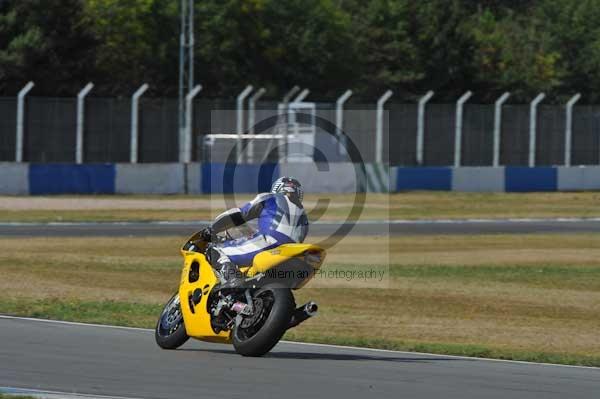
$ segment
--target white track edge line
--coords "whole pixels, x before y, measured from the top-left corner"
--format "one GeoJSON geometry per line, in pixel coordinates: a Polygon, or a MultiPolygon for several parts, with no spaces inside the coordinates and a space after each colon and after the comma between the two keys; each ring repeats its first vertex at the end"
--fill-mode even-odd
{"type": "MultiPolygon", "coordinates": [[[[448,355],[424,352],[412,352],[383,349],[360,347],[329,344],[289,341],[282,340],[280,343],[295,345],[313,346],[333,348],[348,350],[352,350],[378,352],[402,354],[423,355],[435,357],[442,357],[467,360],[513,363],[528,365],[535,365],[557,367],[578,368],[583,369],[600,370],[600,367],[590,366],[569,365],[550,363],[531,362],[515,360],[474,357],[455,355],[448,355]]],[[[98,324],[78,322],[34,318],[4,315],[0,314],[0,319],[10,319],[68,325],[128,330],[146,332],[152,332],[153,329],[98,324]]]]}
{"type": "Polygon", "coordinates": [[[41,397],[45,397],[42,395],[49,395],[59,397],[68,398],[72,398],[76,399],[79,398],[102,399],[143,399],[136,397],[110,396],[104,395],[69,392],[46,390],[34,389],[28,388],[14,387],[0,386],[0,393],[3,393],[7,395],[32,395],[41,397]]]}
{"type": "MultiPolygon", "coordinates": [[[[514,223],[543,223],[547,222],[554,223],[600,222],[600,218],[578,218],[560,217],[558,218],[503,218],[499,219],[483,218],[461,219],[396,219],[392,220],[388,219],[380,219],[349,221],[317,221],[312,223],[316,225],[330,225],[335,226],[345,224],[388,224],[392,225],[397,224],[472,224],[491,223],[495,224],[514,223]]],[[[32,227],[41,226],[54,226],[58,227],[77,226],[85,227],[86,226],[159,226],[163,225],[178,226],[186,226],[196,224],[200,225],[204,224],[213,223],[209,220],[192,220],[188,221],[154,221],[146,222],[142,221],[138,222],[134,221],[112,222],[45,222],[0,222],[0,227],[11,227],[28,226],[32,227]]]]}
{"type": "Polygon", "coordinates": [[[136,331],[147,332],[151,332],[154,330],[152,329],[112,325],[108,325],[89,323],[69,321],[58,320],[37,318],[25,317],[6,315],[0,314],[0,319],[8,319],[29,321],[56,324],[69,325],[90,327],[94,327],[112,329],[118,329],[136,331]]]}

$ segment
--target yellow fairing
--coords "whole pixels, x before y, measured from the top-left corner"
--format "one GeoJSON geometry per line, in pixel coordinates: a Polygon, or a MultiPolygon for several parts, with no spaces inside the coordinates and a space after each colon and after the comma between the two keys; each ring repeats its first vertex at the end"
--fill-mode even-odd
{"type": "Polygon", "coordinates": [[[247,276],[251,277],[259,273],[263,273],[288,260],[295,257],[306,257],[306,253],[319,254],[318,258],[309,264],[316,270],[319,269],[325,257],[325,250],[318,246],[310,244],[284,244],[280,246],[260,253],[254,257],[253,264],[247,271],[247,276]]]}
{"type": "Polygon", "coordinates": [[[182,271],[180,286],[179,291],[181,306],[186,332],[189,336],[206,341],[222,343],[226,343],[230,342],[230,332],[223,331],[216,335],[210,324],[210,315],[207,310],[207,303],[210,292],[218,281],[216,276],[203,254],[192,252],[182,251],[185,261],[184,267],[182,271]],[[188,299],[196,289],[202,290],[202,294],[200,302],[194,306],[194,313],[188,299]],[[199,277],[197,281],[192,283],[189,282],[189,275],[190,269],[193,263],[199,264],[199,277]]]}
{"type": "MultiPolygon", "coordinates": [[[[216,335],[210,323],[211,317],[207,308],[207,302],[211,291],[218,282],[218,278],[203,254],[182,250],[184,258],[184,267],[182,271],[179,292],[182,313],[187,334],[191,337],[206,341],[222,343],[227,343],[231,340],[229,331],[223,331],[216,335]],[[201,290],[202,294],[198,305],[191,304],[189,299],[196,290],[201,290]],[[198,264],[198,277],[197,281],[190,282],[190,269],[198,264]]],[[[250,277],[265,272],[293,258],[298,258],[315,270],[319,269],[325,257],[325,250],[315,245],[307,244],[286,244],[261,253],[255,256],[252,267],[240,269],[250,277]]],[[[298,289],[311,279],[312,274],[294,288],[298,289]]]]}

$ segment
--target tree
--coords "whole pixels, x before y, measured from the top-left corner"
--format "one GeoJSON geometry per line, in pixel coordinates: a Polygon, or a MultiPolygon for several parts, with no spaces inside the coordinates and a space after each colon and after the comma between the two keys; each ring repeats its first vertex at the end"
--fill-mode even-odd
{"type": "Polygon", "coordinates": [[[357,48],[358,57],[355,62],[357,66],[359,91],[363,96],[371,98],[382,94],[386,89],[393,88],[397,95],[410,89],[425,76],[420,66],[421,62],[417,48],[408,31],[409,15],[408,0],[374,0],[366,4],[359,1],[346,2],[343,6],[344,10],[352,17],[352,29],[357,48]]]}
{"type": "Polygon", "coordinates": [[[87,0],[86,5],[87,20],[92,26],[100,41],[96,66],[98,73],[99,90],[111,95],[129,94],[143,82],[151,83],[151,88],[162,95],[173,95],[177,91],[179,25],[177,0],[87,0]]]}
{"type": "Polygon", "coordinates": [[[513,98],[528,101],[539,92],[551,93],[561,86],[565,71],[561,55],[554,47],[551,36],[536,19],[530,16],[516,15],[510,10],[506,11],[503,16],[499,17],[487,10],[473,16],[470,21],[470,33],[475,48],[473,60],[474,82],[491,95],[498,91],[509,91],[513,93],[513,98]]]}
{"type": "Polygon", "coordinates": [[[472,56],[472,47],[467,33],[464,26],[464,22],[469,15],[468,11],[467,2],[458,0],[424,0],[419,2],[410,2],[408,15],[409,33],[413,39],[418,52],[423,77],[416,86],[416,90],[421,93],[427,90],[432,89],[436,91],[437,100],[445,98],[453,100],[467,88],[471,88],[471,73],[469,61],[472,56]]]}
{"type": "Polygon", "coordinates": [[[356,75],[356,56],[349,18],[329,0],[231,0],[225,1],[207,0],[197,4],[197,35],[198,73],[201,80],[207,83],[207,92],[216,95],[234,95],[248,83],[266,85],[272,94],[276,92],[282,93],[295,84],[311,88],[316,96],[329,96],[339,93],[340,87],[346,87],[356,75]]]}
{"type": "Polygon", "coordinates": [[[32,80],[36,82],[36,93],[44,95],[73,95],[92,77],[97,41],[93,33],[83,21],[83,2],[79,0],[62,0],[49,7],[46,0],[6,0],[0,3],[0,43],[7,43],[0,50],[0,91],[12,94],[19,90],[27,81],[32,80]]]}
{"type": "Polygon", "coordinates": [[[550,36],[553,47],[561,56],[561,60],[564,64],[565,74],[560,90],[564,95],[569,96],[578,91],[584,93],[587,100],[596,101],[600,100],[600,27],[597,22],[600,18],[600,0],[584,0],[576,2],[564,0],[546,0],[541,2],[535,10],[535,16],[542,26],[544,31],[550,36]]]}

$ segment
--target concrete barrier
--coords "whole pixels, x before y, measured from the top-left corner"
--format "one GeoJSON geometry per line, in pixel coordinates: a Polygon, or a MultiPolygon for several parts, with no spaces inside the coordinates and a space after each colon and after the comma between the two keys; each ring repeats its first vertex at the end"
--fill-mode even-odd
{"type": "Polygon", "coordinates": [[[560,191],[571,191],[594,190],[600,190],[600,167],[594,166],[582,166],[580,167],[558,167],[558,185],[557,189],[560,191]]]}
{"type": "Polygon", "coordinates": [[[505,189],[505,172],[503,167],[461,167],[459,168],[454,168],[452,172],[452,190],[462,192],[503,192],[505,189]]]}
{"type": "Polygon", "coordinates": [[[391,184],[391,180],[396,180],[391,178],[390,173],[390,167],[384,164],[373,163],[369,164],[365,164],[365,173],[360,185],[360,191],[364,192],[385,193],[390,192],[392,188],[391,184]]]}
{"type": "Polygon", "coordinates": [[[184,164],[172,163],[174,164],[116,164],[116,180],[115,187],[116,193],[123,194],[177,194],[184,193],[184,164]]]}
{"type": "Polygon", "coordinates": [[[25,195],[29,193],[28,175],[29,169],[29,164],[5,163],[0,163],[0,194],[19,195],[25,195]]]}
{"type": "Polygon", "coordinates": [[[48,194],[115,194],[115,164],[84,164],[80,165],[70,164],[30,164],[28,177],[29,187],[29,193],[33,195],[48,194]]]}
{"type": "Polygon", "coordinates": [[[187,193],[192,194],[202,194],[202,164],[198,163],[190,163],[186,165],[187,192],[187,193]]]}

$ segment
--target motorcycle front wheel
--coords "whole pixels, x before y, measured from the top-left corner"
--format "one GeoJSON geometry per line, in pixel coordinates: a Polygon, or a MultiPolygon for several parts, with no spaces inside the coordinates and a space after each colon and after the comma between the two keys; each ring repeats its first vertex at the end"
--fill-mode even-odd
{"type": "Polygon", "coordinates": [[[155,338],[157,345],[164,349],[175,349],[184,344],[189,338],[186,332],[180,305],[179,294],[175,293],[165,306],[160,316],[155,329],[155,338]]]}
{"type": "Polygon", "coordinates": [[[234,329],[232,333],[232,341],[236,352],[244,356],[251,356],[256,357],[264,355],[272,349],[279,341],[286,331],[295,307],[295,303],[293,295],[290,289],[281,285],[275,284],[271,284],[257,290],[252,296],[254,311],[252,315],[244,318],[234,329]]]}

